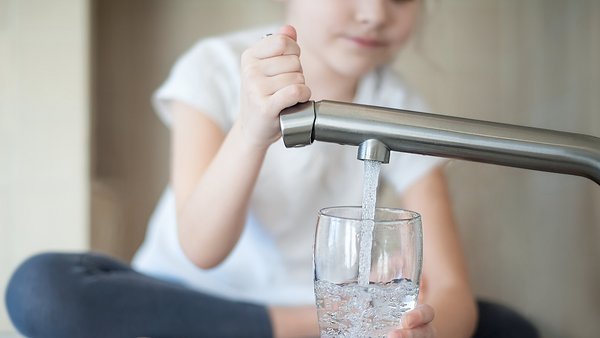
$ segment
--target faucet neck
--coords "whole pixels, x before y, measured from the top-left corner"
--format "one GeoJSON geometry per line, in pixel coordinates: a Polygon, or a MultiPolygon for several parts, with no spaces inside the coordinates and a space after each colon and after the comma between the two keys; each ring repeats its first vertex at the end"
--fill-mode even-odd
{"type": "Polygon", "coordinates": [[[286,147],[305,146],[316,140],[341,144],[359,146],[359,159],[377,159],[385,162],[389,155],[389,150],[451,158],[515,167],[583,176],[591,179],[600,185],[600,138],[586,135],[512,125],[411,111],[329,101],[314,102],[310,101],[284,110],[280,116],[283,139],[286,147]]]}

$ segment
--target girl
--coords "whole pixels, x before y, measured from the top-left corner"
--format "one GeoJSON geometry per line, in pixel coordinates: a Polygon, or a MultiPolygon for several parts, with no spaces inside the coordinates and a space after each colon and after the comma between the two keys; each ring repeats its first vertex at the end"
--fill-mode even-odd
{"type": "MultiPolygon", "coordinates": [[[[92,337],[270,337],[318,337],[312,275],[312,244],[317,210],[327,206],[360,204],[362,168],[353,148],[319,143],[300,149],[285,149],[280,141],[278,115],[282,109],[303,101],[326,99],[417,110],[425,108],[417,97],[387,65],[406,43],[418,20],[422,3],[418,0],[287,0],[286,20],[290,25],[252,30],[200,41],[178,61],[166,82],[155,92],[155,104],[161,118],[172,128],[172,180],[152,218],[145,241],[132,262],[137,271],[106,257],[91,254],[75,255],[47,254],[33,257],[16,270],[7,293],[8,310],[17,329],[29,336],[92,337]]],[[[477,313],[439,159],[409,154],[393,154],[390,164],[384,165],[383,178],[401,195],[403,207],[422,213],[424,224],[424,260],[420,305],[403,317],[402,325],[389,334],[395,337],[469,337],[474,333],[477,313]]]]}
{"type": "MultiPolygon", "coordinates": [[[[292,152],[275,143],[280,137],[278,114],[283,109],[303,101],[326,99],[420,109],[418,100],[386,66],[406,42],[416,23],[421,5],[419,1],[365,0],[298,0],[287,2],[287,22],[293,26],[284,26],[278,33],[259,39],[271,29],[240,33],[201,42],[180,60],[169,78],[155,96],[160,115],[173,127],[173,161],[172,192],[167,192],[164,203],[175,208],[160,207],[157,216],[161,221],[151,227],[147,240],[133,263],[139,270],[158,276],[165,273],[218,296],[276,305],[312,305],[311,247],[314,231],[314,219],[318,208],[335,204],[357,204],[360,200],[361,163],[355,160],[355,150],[320,144],[292,152]],[[170,236],[178,240],[165,241],[170,236]]],[[[429,337],[436,329],[446,337],[467,337],[474,331],[475,307],[449,204],[443,176],[437,159],[401,154],[388,167],[388,175],[404,198],[404,206],[424,214],[426,237],[422,300],[424,304],[404,318],[405,329],[429,337]]],[[[306,328],[306,335],[317,335],[314,308],[285,308],[293,314],[293,322],[278,321],[279,308],[271,308],[275,335],[285,335],[290,327],[298,334],[306,328]]]]}

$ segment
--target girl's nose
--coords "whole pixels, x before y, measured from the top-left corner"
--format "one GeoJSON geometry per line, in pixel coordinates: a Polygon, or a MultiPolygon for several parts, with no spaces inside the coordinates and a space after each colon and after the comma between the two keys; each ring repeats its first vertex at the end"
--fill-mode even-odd
{"type": "Polygon", "coordinates": [[[362,24],[376,27],[382,25],[385,21],[386,16],[386,12],[385,3],[388,0],[356,0],[356,10],[355,15],[356,21],[362,24]]]}

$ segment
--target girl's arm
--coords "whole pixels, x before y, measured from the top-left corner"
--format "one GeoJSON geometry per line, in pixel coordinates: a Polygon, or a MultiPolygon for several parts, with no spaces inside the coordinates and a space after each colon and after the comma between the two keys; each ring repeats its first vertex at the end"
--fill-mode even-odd
{"type": "Polygon", "coordinates": [[[403,319],[403,327],[410,327],[417,326],[416,331],[426,332],[428,336],[435,336],[435,331],[441,337],[450,337],[463,338],[472,336],[476,325],[477,313],[475,301],[470,286],[466,264],[452,210],[445,178],[441,168],[437,168],[409,188],[402,200],[404,208],[416,211],[422,215],[422,219],[424,235],[424,253],[422,283],[420,295],[420,303],[428,304],[418,308],[403,319]],[[427,324],[419,328],[419,323],[427,324]]]}
{"type": "Polygon", "coordinates": [[[196,265],[203,268],[214,267],[224,260],[236,244],[243,228],[249,200],[268,147],[280,137],[278,114],[281,110],[298,102],[308,101],[311,91],[306,87],[299,59],[300,49],[296,42],[296,31],[290,26],[284,26],[279,33],[262,39],[242,54],[241,92],[239,117],[229,132],[225,135],[216,124],[200,111],[179,102],[173,102],[172,109],[174,122],[172,135],[172,183],[175,193],[178,223],[178,237],[184,253],[196,265]]]}
{"type": "Polygon", "coordinates": [[[179,241],[186,256],[195,264],[203,268],[209,268],[217,265],[227,256],[237,242],[241,233],[246,215],[247,204],[267,149],[252,146],[244,139],[239,123],[235,124],[226,136],[219,127],[203,113],[180,102],[174,102],[172,108],[173,113],[171,182],[175,193],[177,212],[179,241]]]}

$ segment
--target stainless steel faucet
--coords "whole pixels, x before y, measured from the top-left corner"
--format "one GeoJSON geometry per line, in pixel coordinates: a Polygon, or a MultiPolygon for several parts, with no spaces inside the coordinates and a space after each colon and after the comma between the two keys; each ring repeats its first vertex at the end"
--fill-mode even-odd
{"type": "Polygon", "coordinates": [[[307,101],[281,111],[280,120],[283,141],[286,147],[296,147],[308,145],[315,141],[319,141],[358,146],[358,160],[375,160],[385,163],[389,162],[389,151],[398,151],[495,164],[499,165],[575,175],[586,177],[600,185],[600,138],[587,135],[498,123],[405,110],[330,101],[307,101]]]}

